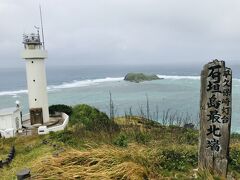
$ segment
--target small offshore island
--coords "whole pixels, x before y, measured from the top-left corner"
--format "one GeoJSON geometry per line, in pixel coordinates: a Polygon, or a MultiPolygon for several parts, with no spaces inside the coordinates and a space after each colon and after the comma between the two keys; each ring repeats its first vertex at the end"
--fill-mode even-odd
{"type": "Polygon", "coordinates": [[[157,75],[153,74],[149,75],[142,73],[128,73],[124,78],[125,81],[133,82],[138,83],[146,81],[159,80],[164,78],[159,78],[157,75]]]}

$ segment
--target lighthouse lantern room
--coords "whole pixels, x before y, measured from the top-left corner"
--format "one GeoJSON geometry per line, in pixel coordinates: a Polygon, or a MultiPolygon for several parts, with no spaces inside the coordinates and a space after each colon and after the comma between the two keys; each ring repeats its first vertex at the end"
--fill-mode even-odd
{"type": "Polygon", "coordinates": [[[47,52],[44,48],[40,39],[40,36],[38,31],[35,35],[34,33],[28,35],[24,34],[23,38],[24,50],[22,53],[22,58],[25,59],[26,63],[26,73],[27,77],[28,95],[29,105],[30,117],[31,125],[39,126],[41,125],[49,122],[48,98],[47,91],[46,72],[45,68],[44,59],[47,58],[47,52]]]}

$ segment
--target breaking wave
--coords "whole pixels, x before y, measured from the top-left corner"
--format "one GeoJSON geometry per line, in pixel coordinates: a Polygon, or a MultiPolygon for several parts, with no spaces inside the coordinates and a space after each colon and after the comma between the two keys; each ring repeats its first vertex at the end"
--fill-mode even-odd
{"type": "Polygon", "coordinates": [[[176,76],[164,75],[156,75],[160,78],[169,79],[176,80],[185,79],[200,80],[200,76],[180,76],[174,75],[176,76]]]}
{"type": "MultiPolygon", "coordinates": [[[[112,78],[108,77],[106,78],[90,80],[83,80],[79,81],[73,80],[75,81],[63,83],[59,85],[49,85],[47,89],[49,90],[47,91],[55,91],[61,89],[71,88],[82,87],[88,86],[95,85],[106,82],[114,82],[121,81],[125,78],[124,77],[112,78]]],[[[25,94],[29,92],[26,90],[18,90],[16,91],[4,91],[0,92],[0,96],[7,96],[5,95],[16,96],[18,94],[25,94]]]]}
{"type": "MultiPolygon", "coordinates": [[[[168,75],[158,75],[160,74],[156,75],[160,78],[169,79],[176,80],[187,79],[196,80],[200,80],[201,77],[199,76],[184,76],[172,75],[174,76],[168,75]]],[[[234,81],[239,81],[240,83],[240,79],[238,78],[233,78],[234,81]]]]}
{"type": "Polygon", "coordinates": [[[4,91],[0,92],[0,96],[11,95],[23,94],[29,92],[26,90],[20,90],[16,91],[4,91]]]}
{"type": "Polygon", "coordinates": [[[89,80],[75,81],[77,80],[70,82],[64,83],[60,85],[49,86],[49,89],[62,89],[69,88],[82,87],[86,86],[95,85],[100,83],[109,82],[121,81],[125,78],[121,77],[117,78],[113,78],[107,77],[108,78],[100,79],[89,80]]]}
{"type": "MultiPolygon", "coordinates": [[[[114,82],[123,81],[124,77],[117,77],[115,78],[110,77],[99,79],[97,79],[79,80],[81,81],[75,80],[71,82],[66,82],[59,85],[49,85],[47,89],[49,90],[47,91],[56,91],[62,89],[75,88],[79,87],[83,87],[95,85],[107,82],[114,82]]],[[[176,80],[187,79],[196,80],[200,80],[200,76],[180,76],[174,75],[176,76],[164,75],[156,75],[160,78],[163,78],[169,80],[176,80]]],[[[19,94],[26,94],[29,92],[26,90],[18,90],[14,91],[2,91],[0,92],[0,96],[8,96],[6,95],[12,96],[16,96],[19,94]]],[[[232,79],[240,82],[240,79],[234,79],[236,78],[232,79]]],[[[239,86],[237,85],[239,84],[235,85],[233,86],[239,86]]]]}

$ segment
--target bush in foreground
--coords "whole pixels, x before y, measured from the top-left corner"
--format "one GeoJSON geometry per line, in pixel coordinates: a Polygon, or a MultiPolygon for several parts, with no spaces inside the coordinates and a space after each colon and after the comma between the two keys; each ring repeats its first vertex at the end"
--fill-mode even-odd
{"type": "Polygon", "coordinates": [[[53,105],[49,106],[49,112],[52,116],[53,114],[54,116],[55,112],[63,112],[67,114],[67,115],[71,115],[73,110],[72,111],[72,107],[70,106],[69,106],[62,104],[55,104],[57,105],[53,105]]]}
{"type": "Polygon", "coordinates": [[[160,164],[162,168],[170,171],[176,170],[174,171],[187,171],[189,168],[197,165],[197,153],[190,151],[180,151],[173,149],[171,150],[167,149],[162,152],[162,160],[160,164]]]}
{"type": "Polygon", "coordinates": [[[70,122],[72,125],[76,124],[81,123],[85,126],[87,130],[94,131],[105,131],[112,132],[118,130],[119,130],[119,128],[117,124],[112,120],[110,120],[106,113],[100,111],[94,107],[84,104],[80,104],[82,105],[76,105],[73,109],[73,113],[71,117],[70,122]]]}
{"type": "Polygon", "coordinates": [[[117,146],[122,147],[127,147],[128,145],[128,139],[126,135],[122,133],[114,140],[114,144],[117,146]]]}

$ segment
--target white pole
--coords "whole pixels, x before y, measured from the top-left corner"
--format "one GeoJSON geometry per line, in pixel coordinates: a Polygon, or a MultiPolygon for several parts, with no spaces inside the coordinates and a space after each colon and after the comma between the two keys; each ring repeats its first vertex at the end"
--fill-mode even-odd
{"type": "Polygon", "coordinates": [[[39,5],[40,14],[41,28],[42,33],[42,37],[43,43],[42,41],[43,45],[43,49],[45,50],[45,46],[44,33],[43,27],[42,14],[41,5],[39,5]]]}

